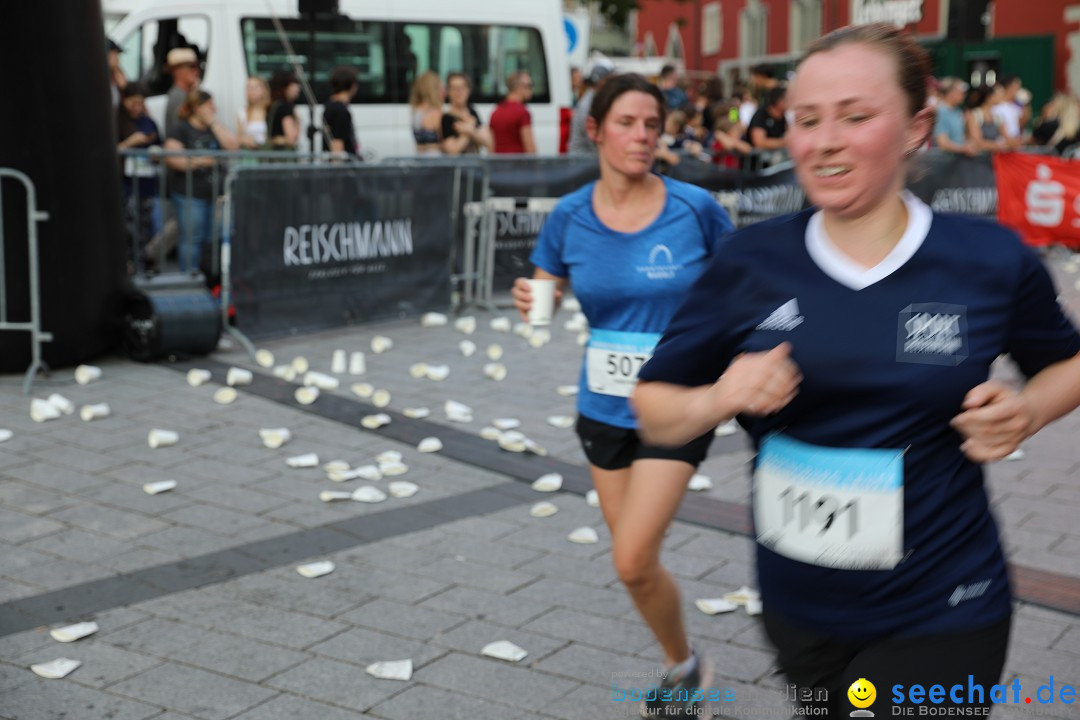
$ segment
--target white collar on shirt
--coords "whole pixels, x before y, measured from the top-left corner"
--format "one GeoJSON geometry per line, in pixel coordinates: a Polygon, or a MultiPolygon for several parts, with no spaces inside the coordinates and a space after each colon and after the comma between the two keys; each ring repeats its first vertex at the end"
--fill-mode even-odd
{"type": "Polygon", "coordinates": [[[927,236],[932,220],[932,211],[926,204],[906,190],[900,194],[908,212],[908,225],[901,238],[885,258],[874,267],[864,268],[849,258],[832,243],[824,229],[822,211],[818,211],[811,216],[805,235],[806,248],[813,262],[826,274],[838,282],[854,290],[861,290],[889,276],[903,266],[919,249],[927,236]]]}

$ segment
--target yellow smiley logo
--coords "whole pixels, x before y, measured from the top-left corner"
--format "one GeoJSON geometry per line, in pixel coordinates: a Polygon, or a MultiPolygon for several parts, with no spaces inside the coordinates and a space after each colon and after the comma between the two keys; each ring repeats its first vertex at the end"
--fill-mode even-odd
{"type": "Polygon", "coordinates": [[[849,687],[847,694],[850,702],[854,707],[862,709],[866,708],[873,704],[876,698],[876,689],[874,685],[864,678],[860,678],[849,687]]]}

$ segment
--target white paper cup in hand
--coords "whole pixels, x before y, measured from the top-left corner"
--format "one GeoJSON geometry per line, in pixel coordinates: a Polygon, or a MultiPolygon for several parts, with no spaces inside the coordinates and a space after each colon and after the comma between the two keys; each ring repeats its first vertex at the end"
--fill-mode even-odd
{"type": "Polygon", "coordinates": [[[149,447],[153,449],[175,445],[179,439],[178,433],[174,431],[159,429],[151,429],[148,435],[148,441],[149,447]]]}
{"type": "Polygon", "coordinates": [[[532,301],[528,316],[529,323],[535,326],[547,325],[551,323],[554,310],[554,303],[555,281],[547,279],[527,279],[530,288],[532,301]]]}

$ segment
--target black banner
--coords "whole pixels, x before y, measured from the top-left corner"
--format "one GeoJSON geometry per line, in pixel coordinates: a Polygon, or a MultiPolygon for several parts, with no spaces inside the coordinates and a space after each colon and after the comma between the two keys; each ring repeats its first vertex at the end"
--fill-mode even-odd
{"type": "Polygon", "coordinates": [[[495,253],[493,286],[495,290],[508,290],[517,276],[532,277],[533,267],[528,259],[550,210],[546,208],[529,207],[526,198],[559,198],[599,178],[599,168],[595,157],[567,157],[562,158],[492,158],[488,161],[490,194],[495,197],[521,199],[513,210],[508,209],[495,212],[492,221],[494,225],[495,253]]]}
{"type": "Polygon", "coordinates": [[[240,168],[232,188],[234,228],[231,256],[231,274],[238,327],[253,339],[444,309],[450,304],[450,265],[453,168],[330,167],[240,168]]]}
{"type": "Polygon", "coordinates": [[[908,188],[935,211],[958,213],[996,218],[998,199],[995,176],[990,155],[986,154],[973,157],[938,151],[933,151],[917,156],[914,162],[908,188]]]}

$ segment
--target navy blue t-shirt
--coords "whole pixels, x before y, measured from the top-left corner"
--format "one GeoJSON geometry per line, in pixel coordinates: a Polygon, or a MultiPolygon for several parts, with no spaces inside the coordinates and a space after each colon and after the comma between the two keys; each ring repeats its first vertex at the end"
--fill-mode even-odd
{"type": "Polygon", "coordinates": [[[1080,337],[1059,308],[1051,279],[1034,252],[998,224],[968,217],[936,214],[909,195],[909,230],[884,263],[864,273],[824,239],[819,215],[810,210],[755,225],[729,237],[722,260],[711,262],[680,309],[639,378],[695,386],[713,383],[738,353],[765,351],[787,340],[803,377],[797,397],[783,410],[766,418],[739,417],[758,448],[772,433],[823,448],[886,449],[902,452],[902,560],[891,570],[840,569],[794,560],[757,543],[759,582],[768,611],[838,637],[862,638],[892,634],[918,635],[986,626],[1010,613],[1010,594],[995,522],[989,512],[981,465],[968,461],[959,448],[963,438],[949,426],[968,391],[988,378],[993,360],[1007,352],[1027,377],[1080,352],[1080,337]]]}
{"type": "MultiPolygon", "coordinates": [[[[650,351],[723,238],[733,227],[726,212],[704,189],[663,177],[667,200],[659,216],[647,227],[635,233],[615,232],[602,223],[592,207],[593,182],[562,198],[545,223],[529,261],[552,275],[569,279],[591,328],[590,348],[604,342],[606,347],[622,346],[641,353],[650,351]]],[[[637,423],[625,396],[592,392],[587,361],[582,367],[578,400],[578,412],[589,418],[623,428],[634,428],[637,423]]],[[[629,370],[636,374],[637,366],[629,365],[629,370]]],[[[618,359],[631,362],[625,354],[618,359]]]]}

